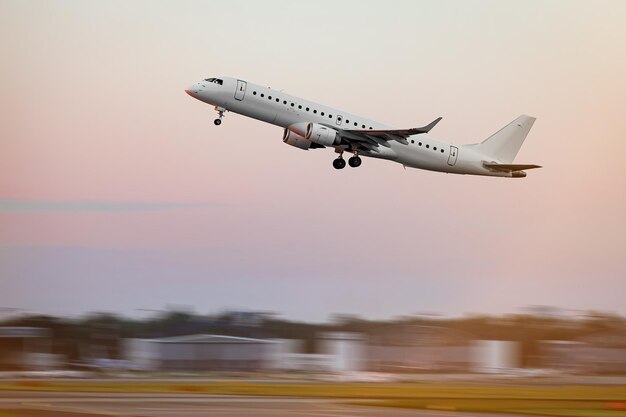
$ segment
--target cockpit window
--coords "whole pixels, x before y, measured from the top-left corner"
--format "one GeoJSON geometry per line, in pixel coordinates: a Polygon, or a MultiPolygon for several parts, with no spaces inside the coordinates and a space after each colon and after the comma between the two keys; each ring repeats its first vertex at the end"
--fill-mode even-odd
{"type": "Polygon", "coordinates": [[[223,85],[223,80],[215,78],[208,78],[204,81],[215,83],[221,85],[223,85]]]}

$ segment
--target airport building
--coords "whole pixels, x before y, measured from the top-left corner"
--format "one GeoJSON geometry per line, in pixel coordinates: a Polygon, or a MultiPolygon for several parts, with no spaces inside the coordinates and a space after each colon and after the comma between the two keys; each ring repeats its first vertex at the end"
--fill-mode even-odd
{"type": "Polygon", "coordinates": [[[51,354],[51,339],[50,331],[47,329],[31,327],[0,327],[0,370],[14,371],[17,370],[46,370],[61,365],[57,355],[51,354]]]}
{"type": "Polygon", "coordinates": [[[626,329],[618,329],[585,336],[573,341],[541,341],[542,367],[559,370],[590,373],[607,374],[626,374],[626,329]]]}
{"type": "Polygon", "coordinates": [[[303,343],[297,340],[280,340],[281,344],[273,361],[272,369],[283,370],[295,370],[317,372],[353,372],[366,370],[367,363],[366,358],[366,339],[362,334],[346,332],[325,332],[317,335],[316,345],[317,345],[316,353],[303,353],[301,347],[303,343]]]}
{"type": "Polygon", "coordinates": [[[147,371],[247,371],[270,370],[300,370],[330,372],[361,371],[365,366],[365,346],[363,336],[352,333],[329,333],[320,334],[318,341],[320,353],[301,353],[302,342],[297,340],[279,339],[262,339],[217,335],[194,335],[153,339],[128,339],[124,341],[124,358],[131,369],[147,371]]]}
{"type": "Polygon", "coordinates": [[[474,338],[469,334],[441,327],[414,325],[407,325],[403,326],[391,326],[380,332],[371,336],[366,349],[367,370],[382,372],[449,371],[464,372],[469,370],[472,357],[471,342],[474,338]]]}
{"type": "Polygon", "coordinates": [[[441,327],[412,325],[390,327],[368,337],[362,334],[343,332],[325,332],[317,335],[315,353],[303,353],[303,341],[286,339],[264,339],[205,334],[151,339],[128,339],[124,341],[124,356],[130,369],[148,371],[258,371],[269,370],[284,371],[291,370],[340,373],[365,371],[382,372],[470,372],[491,373],[506,372],[520,365],[520,353],[518,343],[507,341],[480,341],[466,333],[441,327]]]}
{"type": "Polygon", "coordinates": [[[217,335],[194,335],[153,339],[127,339],[124,343],[124,349],[125,358],[133,369],[148,371],[250,371],[263,369],[271,367],[276,348],[280,343],[273,340],[217,335]]]}
{"type": "Polygon", "coordinates": [[[521,367],[521,351],[519,342],[496,340],[476,340],[471,343],[471,364],[470,371],[480,373],[500,373],[505,372],[521,367]]]}

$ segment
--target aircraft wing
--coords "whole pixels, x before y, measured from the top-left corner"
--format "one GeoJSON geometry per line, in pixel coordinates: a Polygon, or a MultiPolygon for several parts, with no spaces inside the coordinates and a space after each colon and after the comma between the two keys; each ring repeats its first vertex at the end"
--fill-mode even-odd
{"type": "Polygon", "coordinates": [[[362,130],[338,129],[336,126],[328,125],[327,126],[339,132],[343,142],[358,150],[375,150],[378,146],[389,147],[388,142],[392,140],[403,142],[410,136],[429,132],[442,118],[440,117],[429,124],[425,126],[421,127],[406,129],[374,130],[366,129],[362,130]]]}
{"type": "Polygon", "coordinates": [[[488,163],[484,162],[483,164],[485,167],[493,170],[506,172],[519,171],[528,170],[526,169],[542,168],[538,165],[524,164],[508,164],[488,163]]]}
{"type": "Polygon", "coordinates": [[[340,130],[343,136],[349,139],[358,140],[362,138],[370,139],[374,138],[386,141],[391,140],[404,140],[410,136],[429,132],[443,117],[439,117],[429,124],[425,126],[421,127],[405,129],[375,130],[370,129],[368,130],[340,130]]]}

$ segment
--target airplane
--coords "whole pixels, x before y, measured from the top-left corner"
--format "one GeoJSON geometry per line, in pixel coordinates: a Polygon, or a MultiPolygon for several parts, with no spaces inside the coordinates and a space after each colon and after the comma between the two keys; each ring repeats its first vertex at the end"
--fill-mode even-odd
{"type": "Polygon", "coordinates": [[[343,153],[353,154],[348,160],[350,167],[358,167],[362,164],[361,156],[390,160],[408,167],[448,173],[517,178],[526,177],[526,170],[541,167],[533,164],[514,164],[513,162],[536,118],[523,114],[479,144],[455,145],[435,139],[426,134],[443,118],[438,118],[423,127],[396,129],[378,122],[350,113],[287,94],[283,92],[236,78],[228,77],[214,77],[205,79],[190,86],[184,91],[191,96],[213,106],[218,113],[218,118],[213,121],[215,125],[220,126],[225,112],[229,111],[282,127],[284,143],[303,150],[326,148],[332,148],[340,155],[332,161],[335,169],[343,169],[346,165],[343,153]]]}

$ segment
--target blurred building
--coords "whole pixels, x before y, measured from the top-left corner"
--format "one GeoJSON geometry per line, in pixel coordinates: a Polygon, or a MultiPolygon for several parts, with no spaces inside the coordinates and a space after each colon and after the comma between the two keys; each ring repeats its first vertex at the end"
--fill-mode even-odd
{"type": "Polygon", "coordinates": [[[210,370],[227,371],[250,371],[271,368],[274,364],[278,342],[273,340],[217,335],[208,335],[202,334],[154,339],[129,339],[125,340],[123,349],[125,358],[133,369],[149,371],[206,371],[210,370]]]}
{"type": "Polygon", "coordinates": [[[318,335],[318,341],[321,353],[328,356],[328,370],[336,372],[348,372],[365,370],[366,366],[366,351],[365,336],[357,333],[337,332],[326,332],[318,335]]]}
{"type": "Polygon", "coordinates": [[[517,342],[491,340],[487,341],[476,340],[471,334],[442,327],[409,325],[411,326],[391,326],[368,337],[362,334],[345,332],[326,332],[317,334],[315,353],[303,353],[303,341],[283,339],[268,339],[205,334],[149,339],[128,339],[124,341],[124,358],[131,369],[150,371],[234,371],[293,370],[344,373],[364,371],[387,372],[505,372],[520,366],[521,353],[517,342]]]}
{"type": "Polygon", "coordinates": [[[60,364],[58,355],[51,354],[51,335],[48,329],[29,327],[0,327],[0,370],[45,370],[53,368],[60,364]]]}
{"type": "Polygon", "coordinates": [[[316,372],[352,372],[366,370],[366,348],[365,337],[359,333],[339,332],[325,332],[317,335],[317,353],[302,353],[302,341],[292,340],[281,340],[281,345],[277,346],[273,368],[279,370],[296,370],[316,372]]]}
{"type": "Polygon", "coordinates": [[[218,335],[196,335],[151,339],[128,339],[124,341],[124,356],[130,368],[137,370],[154,371],[244,371],[267,370],[295,370],[333,372],[356,371],[363,370],[365,363],[365,346],[363,336],[352,333],[331,333],[320,334],[319,341],[320,353],[302,353],[302,342],[297,340],[277,339],[260,339],[218,335]]]}
{"type": "Polygon", "coordinates": [[[519,368],[521,364],[521,355],[519,342],[496,340],[477,340],[472,342],[471,355],[471,371],[481,373],[496,373],[505,372],[512,369],[519,368]]]}
{"type": "Polygon", "coordinates": [[[542,366],[546,368],[577,372],[609,374],[607,373],[626,374],[626,329],[617,329],[594,334],[580,338],[574,341],[541,341],[542,366]]]}
{"type": "Polygon", "coordinates": [[[392,326],[371,336],[366,349],[366,355],[367,368],[372,371],[393,372],[439,371],[465,372],[469,369],[471,358],[470,343],[474,338],[466,333],[441,327],[414,325],[392,326]]]}

